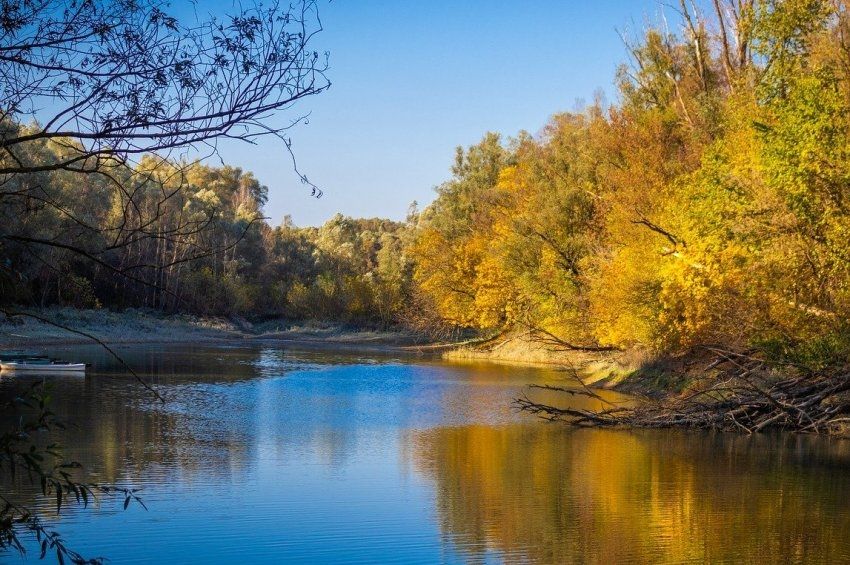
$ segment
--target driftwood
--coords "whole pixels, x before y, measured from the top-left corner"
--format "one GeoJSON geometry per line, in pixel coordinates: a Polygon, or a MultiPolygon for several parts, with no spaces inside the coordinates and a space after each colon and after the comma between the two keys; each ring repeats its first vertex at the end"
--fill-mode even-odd
{"type": "Polygon", "coordinates": [[[596,393],[586,387],[538,387],[603,401],[603,407],[595,410],[569,406],[557,407],[532,401],[527,395],[515,400],[515,405],[520,409],[550,420],[562,421],[578,427],[687,428],[742,432],[749,434],[774,429],[817,434],[846,435],[850,427],[850,371],[847,367],[813,370],[790,364],[771,363],[753,352],[743,353],[713,349],[717,357],[704,371],[705,376],[684,392],[660,400],[644,399],[628,405],[607,403],[596,393]]]}

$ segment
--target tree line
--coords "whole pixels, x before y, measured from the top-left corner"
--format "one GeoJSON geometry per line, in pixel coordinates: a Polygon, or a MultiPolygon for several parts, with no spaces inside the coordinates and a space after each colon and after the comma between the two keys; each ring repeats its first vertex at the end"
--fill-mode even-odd
{"type": "Polygon", "coordinates": [[[850,341],[847,324],[850,292],[850,14],[844,0],[716,0],[707,14],[695,10],[688,2],[678,4],[681,28],[673,33],[666,24],[626,42],[631,56],[617,73],[618,103],[607,106],[600,100],[580,112],[554,116],[538,136],[523,134],[506,142],[491,133],[478,144],[457,153],[452,179],[439,188],[436,201],[422,212],[414,248],[415,283],[433,302],[440,316],[454,324],[487,329],[522,328],[557,347],[570,349],[645,348],[659,352],[682,352],[702,343],[739,349],[755,347],[799,362],[816,364],[845,357],[850,341]]]}
{"type": "MultiPolygon", "coordinates": [[[[397,320],[410,285],[412,264],[405,253],[412,233],[405,223],[379,219],[354,219],[337,215],[319,228],[297,228],[288,218],[273,228],[262,215],[269,191],[252,174],[230,166],[212,167],[199,162],[175,163],[147,155],[134,167],[116,167],[111,176],[123,175],[123,190],[114,190],[102,176],[81,180],[78,175],[62,171],[45,173],[37,190],[30,189],[26,198],[0,199],[6,243],[2,246],[4,300],[34,306],[62,305],[83,308],[145,308],[208,315],[303,319],[309,318],[366,324],[390,325],[397,320]],[[46,251],[40,242],[51,242],[46,251]]],[[[51,151],[49,142],[41,149],[51,151]]]]}
{"type": "MultiPolygon", "coordinates": [[[[431,330],[451,328],[493,332],[521,329],[555,347],[582,350],[642,348],[663,352],[682,351],[700,344],[761,348],[803,360],[833,359],[847,351],[846,313],[850,304],[850,214],[847,209],[850,184],[850,16],[844,0],[717,0],[706,14],[681,1],[677,31],[664,24],[626,41],[630,57],[617,73],[618,103],[597,100],[582,111],[555,115],[540,132],[505,139],[491,132],[475,145],[457,152],[450,179],[438,187],[435,202],[401,222],[335,217],[320,228],[297,228],[287,221],[274,228],[262,216],[268,190],[251,174],[229,166],[213,167],[148,155],[135,164],[116,164],[108,176],[53,170],[18,177],[24,197],[0,197],[4,297],[28,304],[70,303],[77,306],[146,307],[203,314],[313,318],[388,326],[400,323],[431,330]]],[[[52,138],[29,144],[17,158],[34,163],[59,161],[68,145],[52,138]]],[[[4,128],[18,128],[24,138],[28,127],[6,122],[4,128]]]]}

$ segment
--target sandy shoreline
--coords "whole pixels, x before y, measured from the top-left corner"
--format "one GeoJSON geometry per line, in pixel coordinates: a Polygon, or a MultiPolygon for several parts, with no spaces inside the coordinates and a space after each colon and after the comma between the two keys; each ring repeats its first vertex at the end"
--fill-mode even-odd
{"type": "Polygon", "coordinates": [[[241,319],[210,318],[185,315],[167,315],[156,311],[132,310],[117,312],[106,310],[79,310],[68,308],[52,308],[31,311],[52,324],[29,317],[0,318],[0,349],[32,349],[42,347],[91,344],[97,342],[88,337],[68,330],[83,332],[111,346],[141,344],[256,345],[285,346],[309,349],[338,350],[408,354],[442,358],[456,362],[489,362],[522,366],[554,366],[576,369],[587,383],[596,386],[609,387],[620,383],[632,370],[607,355],[593,355],[554,351],[519,334],[508,335],[486,340],[474,340],[458,343],[434,343],[414,334],[402,331],[376,331],[318,322],[296,323],[284,320],[274,320],[253,324],[241,319]]]}
{"type": "Polygon", "coordinates": [[[39,310],[32,313],[53,323],[27,317],[0,319],[0,349],[15,349],[45,346],[88,344],[96,342],[90,336],[110,345],[179,343],[220,344],[247,344],[269,342],[318,348],[346,348],[417,351],[425,344],[420,337],[404,332],[385,332],[347,328],[337,325],[316,323],[297,325],[284,321],[267,322],[253,326],[243,320],[232,321],[222,318],[205,318],[183,315],[163,315],[155,312],[132,310],[117,312],[102,310],[76,310],[64,308],[39,310]]]}

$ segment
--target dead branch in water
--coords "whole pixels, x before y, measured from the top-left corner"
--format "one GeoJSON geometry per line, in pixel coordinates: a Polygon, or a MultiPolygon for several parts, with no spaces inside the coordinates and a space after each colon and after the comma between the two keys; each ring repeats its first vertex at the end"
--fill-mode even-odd
{"type": "MultiPolygon", "coordinates": [[[[815,371],[787,364],[779,365],[767,361],[757,354],[710,349],[717,357],[709,366],[712,372],[685,392],[657,401],[646,399],[631,406],[610,406],[597,410],[569,407],[557,407],[532,401],[527,395],[515,400],[515,405],[523,410],[549,420],[562,421],[580,427],[690,428],[741,432],[750,434],[771,429],[820,434],[846,435],[850,422],[850,369],[843,367],[815,371]]],[[[571,394],[599,399],[598,395],[585,389],[560,389],[571,394]]]]}

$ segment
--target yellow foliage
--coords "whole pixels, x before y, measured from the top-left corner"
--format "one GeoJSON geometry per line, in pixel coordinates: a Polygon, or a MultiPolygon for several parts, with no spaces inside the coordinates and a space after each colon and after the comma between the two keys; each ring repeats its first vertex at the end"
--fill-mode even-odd
{"type": "MultiPolygon", "coordinates": [[[[844,65],[842,38],[850,27],[850,16],[819,0],[777,3],[753,12],[749,40],[756,57],[730,65],[709,38],[685,34],[682,39],[652,29],[633,51],[636,65],[619,75],[622,103],[605,111],[599,104],[582,113],[555,116],[537,139],[524,135],[514,141],[495,175],[489,162],[470,159],[424,215],[417,246],[417,278],[448,320],[457,325],[484,328],[519,326],[544,331],[571,343],[678,350],[709,342],[733,346],[766,345],[813,356],[850,352],[846,320],[850,312],[850,67],[844,65]]],[[[490,137],[468,152],[477,156],[493,145],[490,137]]]]}

